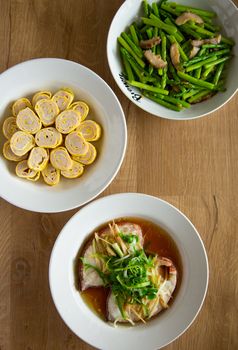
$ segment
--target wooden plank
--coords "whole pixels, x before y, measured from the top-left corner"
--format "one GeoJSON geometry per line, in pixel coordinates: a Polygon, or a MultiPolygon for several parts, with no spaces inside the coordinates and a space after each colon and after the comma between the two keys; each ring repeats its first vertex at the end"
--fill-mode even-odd
{"type": "MultiPolygon", "coordinates": [[[[115,83],[108,68],[106,56],[106,40],[110,23],[122,0],[107,1],[85,0],[54,1],[42,0],[0,0],[1,15],[0,30],[1,49],[0,72],[15,64],[34,57],[60,57],[76,61],[88,67],[103,77],[114,90],[121,102],[126,115],[128,128],[128,145],[125,160],[116,178],[100,196],[120,192],[142,192],[161,197],[181,209],[194,223],[203,239],[208,252],[210,268],[210,280],[207,298],[199,316],[189,330],[173,343],[164,349],[169,350],[198,350],[202,349],[217,350],[232,350],[238,348],[237,331],[238,260],[237,256],[238,206],[238,176],[238,149],[237,96],[221,109],[208,117],[192,121],[176,122],[153,117],[133,105],[121,92],[115,83]]],[[[48,266],[51,250],[60,230],[76,210],[57,214],[40,214],[28,212],[14,207],[0,199],[0,350],[71,350],[75,349],[88,350],[93,349],[74,335],[63,322],[56,311],[51,298],[48,283],[48,266]]]]}

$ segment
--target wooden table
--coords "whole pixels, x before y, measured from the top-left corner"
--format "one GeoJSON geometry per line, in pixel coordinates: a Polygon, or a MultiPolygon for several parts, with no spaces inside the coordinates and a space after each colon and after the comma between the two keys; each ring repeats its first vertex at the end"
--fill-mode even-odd
{"type": "MultiPolygon", "coordinates": [[[[141,192],[161,197],[181,209],[192,221],[200,232],[207,250],[210,264],[210,280],[208,292],[204,305],[197,319],[187,332],[165,349],[170,350],[193,350],[210,349],[229,350],[238,348],[237,331],[238,257],[238,126],[237,95],[227,105],[208,117],[192,121],[176,122],[153,117],[134,106],[118,89],[109,71],[106,56],[106,39],[110,23],[122,0],[40,0],[0,0],[1,15],[0,30],[0,41],[1,45],[0,68],[1,72],[17,63],[36,57],[60,57],[78,62],[92,69],[108,82],[120,99],[127,118],[128,132],[128,146],[126,156],[119,174],[109,187],[101,196],[119,192],[141,192]]],[[[0,199],[0,350],[88,350],[93,348],[76,337],[61,320],[52,302],[48,284],[48,266],[50,253],[59,231],[76,210],[57,214],[39,214],[21,210],[0,199]]]]}

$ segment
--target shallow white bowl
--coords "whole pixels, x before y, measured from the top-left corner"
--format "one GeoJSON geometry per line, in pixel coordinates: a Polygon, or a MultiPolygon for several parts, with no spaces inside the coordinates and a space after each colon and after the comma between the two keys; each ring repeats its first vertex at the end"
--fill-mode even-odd
{"type": "MultiPolygon", "coordinates": [[[[42,182],[33,183],[24,179],[18,178],[15,174],[15,165],[0,156],[0,172],[1,176],[0,187],[0,196],[15,205],[25,209],[40,212],[58,212],[68,210],[80,206],[94,198],[106,188],[117,174],[124,157],[127,140],[127,131],[124,113],[117,98],[111,89],[97,74],[80,64],[62,59],[48,58],[44,59],[36,59],[21,63],[9,69],[0,75],[0,124],[1,128],[4,119],[9,116],[11,103],[18,98],[28,96],[39,90],[47,90],[54,91],[63,87],[69,87],[75,92],[75,98],[83,100],[89,104],[90,110],[88,118],[99,122],[103,130],[101,139],[96,143],[99,153],[95,163],[89,166],[81,178],[77,179],[62,179],[59,185],[51,188],[42,182]]],[[[0,145],[1,150],[4,140],[1,130],[0,145]]]]}
{"type": "Polygon", "coordinates": [[[56,241],[51,255],[49,267],[49,279],[52,296],[57,309],[63,320],[74,333],[85,341],[100,349],[107,350],[129,350],[133,349],[142,350],[153,350],[163,347],[177,338],[189,327],[197,315],[203,303],[206,294],[208,282],[208,262],[204,246],[198,233],[188,218],[172,205],[158,198],[142,194],[130,193],[124,193],[101,198],[87,205],[72,217],[62,230],[56,241]],[[176,243],[182,257],[183,273],[182,282],[176,298],[170,308],[147,324],[133,327],[122,327],[114,328],[102,320],[85,304],[75,286],[74,279],[74,261],[80,248],[87,237],[99,226],[113,219],[127,216],[132,217],[142,217],[155,223],[167,230],[176,243]]]}
{"type": "MultiPolygon", "coordinates": [[[[178,112],[170,110],[146,98],[142,97],[140,92],[137,88],[127,85],[122,75],[122,65],[117,42],[117,38],[122,32],[126,30],[131,23],[136,20],[142,15],[142,11],[141,7],[142,1],[138,0],[126,0],[118,10],[114,17],[109,30],[107,42],[107,57],[111,72],[117,84],[123,93],[135,104],[140,108],[153,115],[168,119],[183,120],[193,119],[204,116],[218,109],[231,99],[237,90],[238,86],[238,50],[237,43],[233,50],[234,56],[230,62],[226,85],[228,91],[217,94],[209,100],[193,105],[188,109],[178,112]]],[[[238,32],[238,10],[231,0],[192,0],[192,4],[190,0],[177,0],[176,2],[182,4],[205,9],[210,9],[216,12],[218,16],[217,20],[224,30],[225,35],[232,38],[237,42],[238,32]]],[[[149,4],[155,0],[148,0],[149,4]]]]}

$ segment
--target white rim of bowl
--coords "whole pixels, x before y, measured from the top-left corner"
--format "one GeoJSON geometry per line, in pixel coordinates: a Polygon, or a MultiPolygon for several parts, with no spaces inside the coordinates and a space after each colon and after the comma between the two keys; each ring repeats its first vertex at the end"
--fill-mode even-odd
{"type": "Polygon", "coordinates": [[[95,205],[99,202],[110,200],[112,198],[127,196],[144,197],[149,198],[156,201],[162,202],[170,207],[178,213],[190,224],[194,231],[201,245],[202,250],[204,255],[206,267],[206,280],[205,287],[202,299],[198,308],[196,312],[191,320],[182,332],[169,341],[162,345],[159,349],[168,345],[173,342],[181,336],[188,330],[195,320],[200,312],[205,300],[207,293],[209,281],[209,266],[207,254],[205,246],[199,233],[196,228],[187,216],[181,211],[176,207],[168,202],[158,197],[142,193],[128,192],[123,193],[118,193],[99,198],[89,203],[85,207],[81,208],[68,220],[59,233],[55,241],[51,254],[49,262],[49,272],[48,276],[49,280],[49,285],[52,299],[57,310],[62,320],[66,325],[76,336],[84,341],[88,344],[95,347],[96,345],[92,342],[84,337],[79,336],[68,323],[66,323],[63,317],[60,309],[57,304],[55,296],[53,290],[54,288],[52,284],[51,285],[53,271],[52,270],[52,266],[53,256],[57,248],[57,246],[65,229],[76,217],[78,215],[84,211],[86,211],[95,205]]]}
{"type": "Polygon", "coordinates": [[[0,193],[0,197],[7,201],[9,203],[20,208],[30,211],[34,212],[45,213],[56,213],[68,211],[82,206],[86,204],[94,199],[98,196],[110,185],[117,175],[120,169],[124,159],[126,151],[127,145],[127,127],[125,115],[119,100],[114,92],[108,84],[96,73],[90,69],[83,65],[74,61],[57,58],[38,58],[36,59],[31,59],[17,64],[7,69],[0,74],[0,80],[2,75],[3,76],[7,75],[9,71],[13,71],[19,67],[23,67],[31,62],[36,62],[53,61],[64,62],[75,65],[80,66],[91,74],[98,78],[101,82],[101,83],[105,85],[113,96],[121,112],[123,124],[125,139],[123,150],[117,167],[112,177],[109,182],[102,187],[98,193],[91,197],[86,201],[78,205],[74,205],[67,208],[55,211],[54,210],[50,211],[38,210],[37,211],[33,210],[28,206],[23,203],[21,206],[17,205],[13,200],[10,200],[0,193]]]}

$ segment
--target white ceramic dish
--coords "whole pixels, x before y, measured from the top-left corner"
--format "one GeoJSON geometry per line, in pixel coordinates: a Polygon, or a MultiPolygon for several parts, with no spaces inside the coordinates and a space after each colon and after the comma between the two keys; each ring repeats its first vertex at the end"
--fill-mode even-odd
{"type": "Polygon", "coordinates": [[[197,315],[203,303],[206,294],[208,282],[208,262],[204,246],[198,233],[188,218],[177,209],[168,203],[158,198],[142,194],[130,193],[124,193],[101,198],[89,204],[76,213],[65,226],[59,235],[52,251],[49,268],[49,279],[52,296],[57,309],[63,320],[76,335],[97,348],[105,350],[129,350],[133,349],[142,350],[156,350],[170,343],[183,333],[191,324],[197,315]],[[75,286],[73,268],[74,260],[85,239],[92,232],[100,225],[113,219],[126,216],[133,217],[142,217],[160,225],[168,231],[178,246],[182,258],[183,272],[182,282],[178,293],[171,307],[146,325],[138,325],[134,327],[122,327],[114,328],[102,320],[85,304],[75,286]]]}
{"type": "MultiPolygon", "coordinates": [[[[0,128],[4,120],[9,115],[11,103],[18,98],[28,96],[39,90],[46,90],[55,91],[62,87],[69,87],[74,91],[76,98],[84,100],[89,104],[90,108],[88,119],[92,118],[100,123],[103,131],[101,139],[98,143],[99,154],[94,164],[88,167],[81,178],[72,180],[63,179],[56,187],[50,187],[42,182],[35,183],[19,178],[15,174],[15,166],[0,156],[0,171],[1,175],[0,188],[0,196],[16,206],[26,209],[39,212],[58,212],[68,210],[82,205],[94,198],[106,188],[117,174],[124,157],[127,140],[127,133],[125,117],[119,101],[109,86],[94,72],[83,66],[74,62],[61,59],[48,58],[50,59],[36,59],[21,63],[9,69],[0,75],[0,128]]],[[[1,150],[4,141],[1,130],[0,144],[1,150]]]]}
{"type": "MultiPolygon", "coordinates": [[[[238,74],[238,44],[233,48],[234,56],[230,63],[226,86],[228,91],[217,94],[210,99],[201,103],[193,105],[191,108],[178,112],[172,111],[146,98],[141,98],[141,92],[136,88],[125,84],[125,80],[122,75],[122,66],[117,41],[117,37],[134,21],[142,14],[141,5],[142,1],[138,0],[126,0],[118,10],[114,17],[109,30],[107,42],[107,56],[111,72],[117,84],[123,93],[135,104],[140,108],[153,115],[169,119],[184,120],[193,119],[204,116],[215,111],[231,99],[237,90],[238,86],[238,81],[236,78],[238,74]]],[[[226,36],[231,37],[236,41],[238,36],[238,11],[232,0],[193,0],[191,5],[191,0],[176,0],[177,3],[205,9],[211,9],[217,13],[218,17],[218,23],[220,23],[226,36]]],[[[148,0],[150,4],[154,0],[148,0]]]]}

